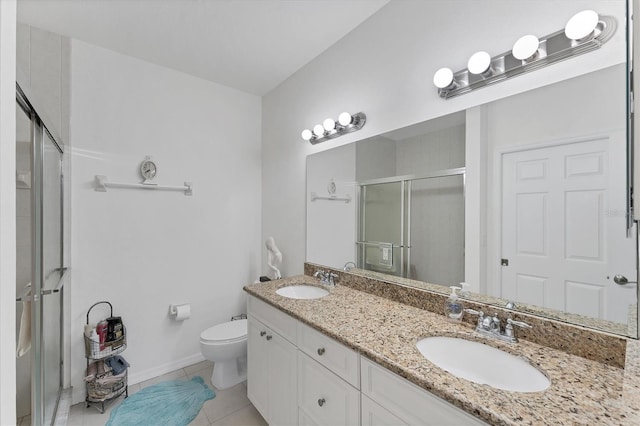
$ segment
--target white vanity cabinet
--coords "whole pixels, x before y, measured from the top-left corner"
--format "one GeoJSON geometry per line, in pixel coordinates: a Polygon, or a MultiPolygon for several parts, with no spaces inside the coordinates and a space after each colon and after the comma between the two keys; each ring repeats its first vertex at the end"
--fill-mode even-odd
{"type": "Polygon", "coordinates": [[[296,402],[297,396],[297,379],[296,375],[297,349],[295,345],[296,333],[296,320],[289,316],[259,300],[251,297],[248,302],[248,314],[247,393],[249,399],[269,424],[274,425],[294,425],[298,423],[296,402]]]}
{"type": "Polygon", "coordinates": [[[363,400],[363,425],[415,424],[426,425],[450,426],[469,425],[485,425],[487,424],[451,404],[441,399],[399,376],[371,361],[361,357],[361,389],[363,398],[371,398],[366,404],[363,400]]]}
{"type": "Polygon", "coordinates": [[[364,394],[361,394],[361,401],[362,412],[361,423],[362,426],[392,426],[409,425],[407,423],[384,408],[372,400],[364,394]]]}
{"type": "Polygon", "coordinates": [[[299,322],[298,327],[298,395],[299,425],[360,425],[359,354],[325,335],[299,322]]]}
{"type": "Polygon", "coordinates": [[[255,297],[248,296],[248,367],[247,386],[249,399],[270,425],[309,425],[320,426],[357,425],[376,426],[415,425],[484,425],[485,423],[377,364],[361,356],[356,352],[255,297]]]}

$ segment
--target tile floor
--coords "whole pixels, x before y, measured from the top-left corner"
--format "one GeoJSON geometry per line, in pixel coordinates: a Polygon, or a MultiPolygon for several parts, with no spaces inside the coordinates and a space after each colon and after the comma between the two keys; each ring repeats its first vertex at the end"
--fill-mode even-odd
{"type": "MultiPolygon", "coordinates": [[[[199,414],[190,425],[199,426],[267,426],[266,422],[250,402],[247,397],[246,382],[226,390],[220,391],[214,389],[211,383],[211,377],[213,365],[209,360],[198,363],[134,385],[129,386],[129,396],[146,387],[164,381],[180,379],[189,379],[195,376],[201,376],[207,385],[215,391],[216,395],[214,399],[205,402],[199,414]]],[[[72,406],[69,413],[67,426],[84,426],[103,425],[108,421],[111,410],[124,400],[120,398],[105,406],[105,413],[101,415],[95,407],[86,408],[84,402],[72,406]]]]}

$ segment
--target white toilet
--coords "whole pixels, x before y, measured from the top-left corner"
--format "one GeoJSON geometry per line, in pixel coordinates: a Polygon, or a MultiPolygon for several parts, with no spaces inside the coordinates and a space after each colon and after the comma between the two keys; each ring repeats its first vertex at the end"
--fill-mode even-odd
{"type": "Polygon", "coordinates": [[[200,345],[201,351],[206,359],[214,362],[214,366],[211,380],[214,387],[220,390],[229,388],[246,380],[247,346],[247,319],[240,319],[238,320],[226,322],[209,328],[202,332],[200,336],[200,345]]]}

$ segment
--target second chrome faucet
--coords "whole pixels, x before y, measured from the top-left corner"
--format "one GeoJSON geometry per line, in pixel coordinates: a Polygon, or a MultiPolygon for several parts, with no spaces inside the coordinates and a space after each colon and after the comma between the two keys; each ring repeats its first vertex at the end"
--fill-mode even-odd
{"type": "Polygon", "coordinates": [[[330,271],[318,270],[312,275],[316,278],[319,278],[321,282],[330,286],[335,286],[336,279],[340,276],[330,271]]]}
{"type": "Polygon", "coordinates": [[[507,319],[507,323],[503,331],[501,320],[495,313],[493,317],[485,316],[484,312],[471,309],[465,309],[464,312],[478,316],[477,324],[475,329],[478,333],[512,343],[514,343],[518,341],[515,335],[514,327],[529,328],[533,327],[523,321],[516,321],[510,318],[507,319]]]}

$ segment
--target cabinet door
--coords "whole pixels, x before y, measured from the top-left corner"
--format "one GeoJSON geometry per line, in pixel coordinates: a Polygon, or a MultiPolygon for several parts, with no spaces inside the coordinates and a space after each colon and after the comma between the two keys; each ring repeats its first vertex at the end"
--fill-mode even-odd
{"type": "Polygon", "coordinates": [[[272,425],[293,425],[297,424],[297,408],[296,404],[297,386],[297,348],[283,337],[267,328],[267,333],[265,337],[269,366],[268,364],[269,404],[269,416],[266,420],[272,425]]]}
{"type": "Polygon", "coordinates": [[[363,394],[361,397],[362,417],[361,415],[362,423],[361,421],[362,426],[393,426],[408,425],[408,424],[363,394]]]}
{"type": "Polygon", "coordinates": [[[360,392],[330,371],[302,352],[298,350],[298,408],[300,412],[300,419],[308,423],[337,426],[342,425],[360,425],[360,392]]]}
{"type": "Polygon", "coordinates": [[[268,409],[268,399],[269,395],[268,382],[268,369],[267,342],[265,338],[267,329],[263,324],[251,316],[248,319],[247,378],[247,396],[252,403],[264,418],[268,419],[269,414],[268,409]],[[265,333],[262,337],[260,333],[265,333]]]}
{"type": "Polygon", "coordinates": [[[401,419],[408,424],[417,424],[427,426],[431,425],[435,426],[486,425],[483,421],[474,417],[442,399],[432,394],[377,364],[365,358],[361,358],[362,393],[401,419]]]}

